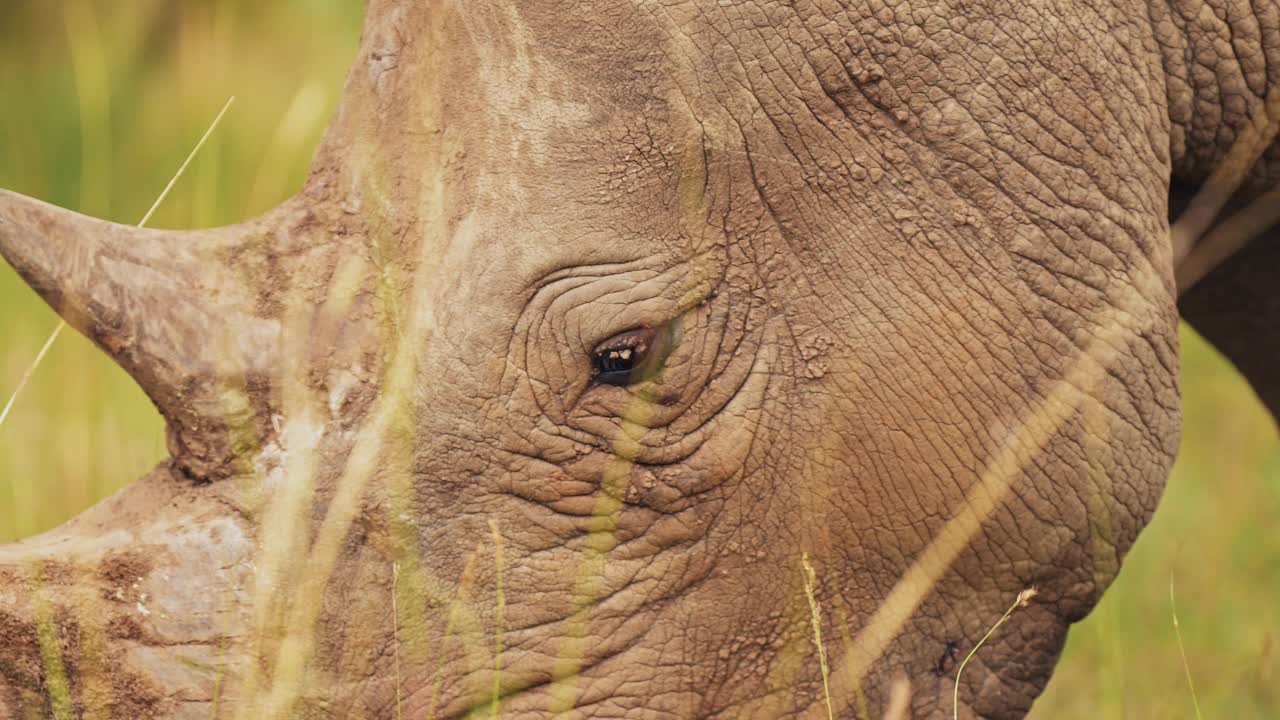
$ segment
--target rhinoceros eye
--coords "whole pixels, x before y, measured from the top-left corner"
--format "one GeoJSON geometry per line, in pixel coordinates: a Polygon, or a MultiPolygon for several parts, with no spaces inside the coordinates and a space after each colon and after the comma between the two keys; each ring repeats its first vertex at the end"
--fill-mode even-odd
{"type": "Polygon", "coordinates": [[[634,329],[615,336],[596,347],[592,352],[593,378],[598,383],[621,386],[631,385],[650,379],[658,373],[670,353],[673,344],[674,332],[671,325],[661,327],[634,329]]]}

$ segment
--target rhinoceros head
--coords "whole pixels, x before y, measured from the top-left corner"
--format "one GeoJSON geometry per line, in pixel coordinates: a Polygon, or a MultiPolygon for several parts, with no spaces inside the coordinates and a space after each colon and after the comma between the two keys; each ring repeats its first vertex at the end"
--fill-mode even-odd
{"type": "Polygon", "coordinates": [[[879,717],[894,687],[921,717],[950,714],[957,662],[1018,597],[1024,602],[961,678],[961,712],[998,718],[1022,714],[1046,682],[1070,624],[1088,613],[1156,504],[1178,441],[1176,295],[1168,216],[1173,125],[1145,28],[1083,6],[1057,21],[1035,4],[992,8],[834,3],[370,0],[360,55],[302,193],[271,213],[239,226],[199,232],[144,231],[102,223],[11,194],[0,195],[0,252],[58,311],[134,376],[168,421],[170,458],[146,478],[63,528],[0,551],[0,714],[77,712],[136,717],[830,717],[879,717]]]}

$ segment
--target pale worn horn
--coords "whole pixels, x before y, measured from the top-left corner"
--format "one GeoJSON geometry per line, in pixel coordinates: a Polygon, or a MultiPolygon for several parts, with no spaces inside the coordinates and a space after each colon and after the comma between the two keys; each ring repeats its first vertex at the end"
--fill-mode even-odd
{"type": "Polygon", "coordinates": [[[170,451],[184,472],[197,479],[212,479],[233,474],[237,428],[250,420],[251,394],[228,392],[228,385],[242,388],[253,384],[254,375],[272,363],[279,332],[279,320],[256,296],[255,285],[264,282],[275,242],[275,231],[288,207],[252,223],[217,230],[176,232],[142,229],[97,220],[7,191],[0,191],[0,253],[69,324],[100,346],[139,383],[168,422],[170,451]]]}

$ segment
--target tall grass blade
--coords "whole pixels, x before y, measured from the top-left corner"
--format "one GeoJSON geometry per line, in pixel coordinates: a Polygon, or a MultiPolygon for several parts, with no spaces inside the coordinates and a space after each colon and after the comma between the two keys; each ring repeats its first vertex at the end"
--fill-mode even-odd
{"type": "Polygon", "coordinates": [[[400,647],[398,613],[398,602],[397,598],[398,590],[399,568],[398,563],[393,563],[392,570],[392,600],[393,622],[393,645],[395,676],[396,716],[397,720],[402,720],[402,681],[400,659],[400,647]]]}
{"type": "Polygon", "coordinates": [[[501,699],[501,680],[505,603],[504,576],[504,549],[502,536],[496,520],[490,517],[489,524],[493,537],[495,546],[494,550],[497,576],[497,615],[496,620],[495,643],[494,677],[491,704],[491,717],[497,718],[501,699]]]}
{"type": "Polygon", "coordinates": [[[909,720],[911,693],[911,684],[908,676],[900,670],[893,678],[889,692],[889,697],[884,715],[882,720],[909,720]]]}
{"type": "Polygon", "coordinates": [[[953,720],[958,720],[958,698],[961,676],[966,666],[984,644],[1013,614],[1016,610],[1027,605],[1037,595],[1037,590],[1033,587],[1020,592],[1013,603],[970,651],[957,669],[953,692],[953,720]]]}
{"type": "Polygon", "coordinates": [[[1172,621],[1187,683],[1193,703],[1196,720],[1202,720],[1202,715],[1188,660],[1180,630],[1180,626],[1176,611],[1173,574],[1171,572],[1169,590],[1172,621]]]}
{"type": "Polygon", "coordinates": [[[53,344],[66,326],[65,321],[60,321],[48,338],[30,366],[26,369],[17,386],[8,400],[4,408],[0,413],[0,426],[2,426],[12,409],[19,395],[28,383],[36,370],[53,344]]]}
{"type": "Polygon", "coordinates": [[[144,227],[178,181],[183,175],[190,164],[206,143],[220,123],[227,112],[235,101],[235,96],[231,96],[210,125],[177,171],[138,224],[139,228],[144,227]]]}
{"type": "Polygon", "coordinates": [[[802,554],[801,562],[803,570],[805,594],[809,605],[815,645],[817,650],[823,682],[824,696],[827,712],[828,720],[834,720],[834,710],[831,700],[829,681],[830,674],[823,643],[821,629],[821,613],[816,598],[815,590],[816,582],[816,573],[806,553],[802,554]]]}

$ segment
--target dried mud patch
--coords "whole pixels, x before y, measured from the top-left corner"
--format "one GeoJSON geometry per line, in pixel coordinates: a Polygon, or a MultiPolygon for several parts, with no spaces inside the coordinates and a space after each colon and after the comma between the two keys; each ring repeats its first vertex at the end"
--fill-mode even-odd
{"type": "Polygon", "coordinates": [[[9,612],[0,610],[0,677],[3,681],[21,686],[32,686],[38,682],[42,674],[42,663],[37,635],[34,624],[9,612]]]}
{"type": "Polygon", "coordinates": [[[155,686],[139,675],[126,669],[120,659],[106,654],[101,639],[87,642],[84,631],[71,609],[61,606],[52,610],[47,626],[42,632],[40,622],[20,617],[11,612],[0,610],[0,708],[19,713],[17,717],[54,717],[51,687],[66,686],[74,718],[91,716],[125,720],[148,720],[164,716],[164,697],[155,686]],[[58,657],[49,662],[42,653],[40,637],[44,633],[54,633],[55,642],[50,650],[56,650],[58,657]],[[62,678],[50,677],[50,667],[56,668],[60,662],[62,678]]]}
{"type": "Polygon", "coordinates": [[[140,549],[110,552],[102,561],[98,570],[98,579],[102,584],[102,597],[107,600],[124,601],[131,596],[130,589],[140,584],[153,570],[152,559],[140,549]]]}

